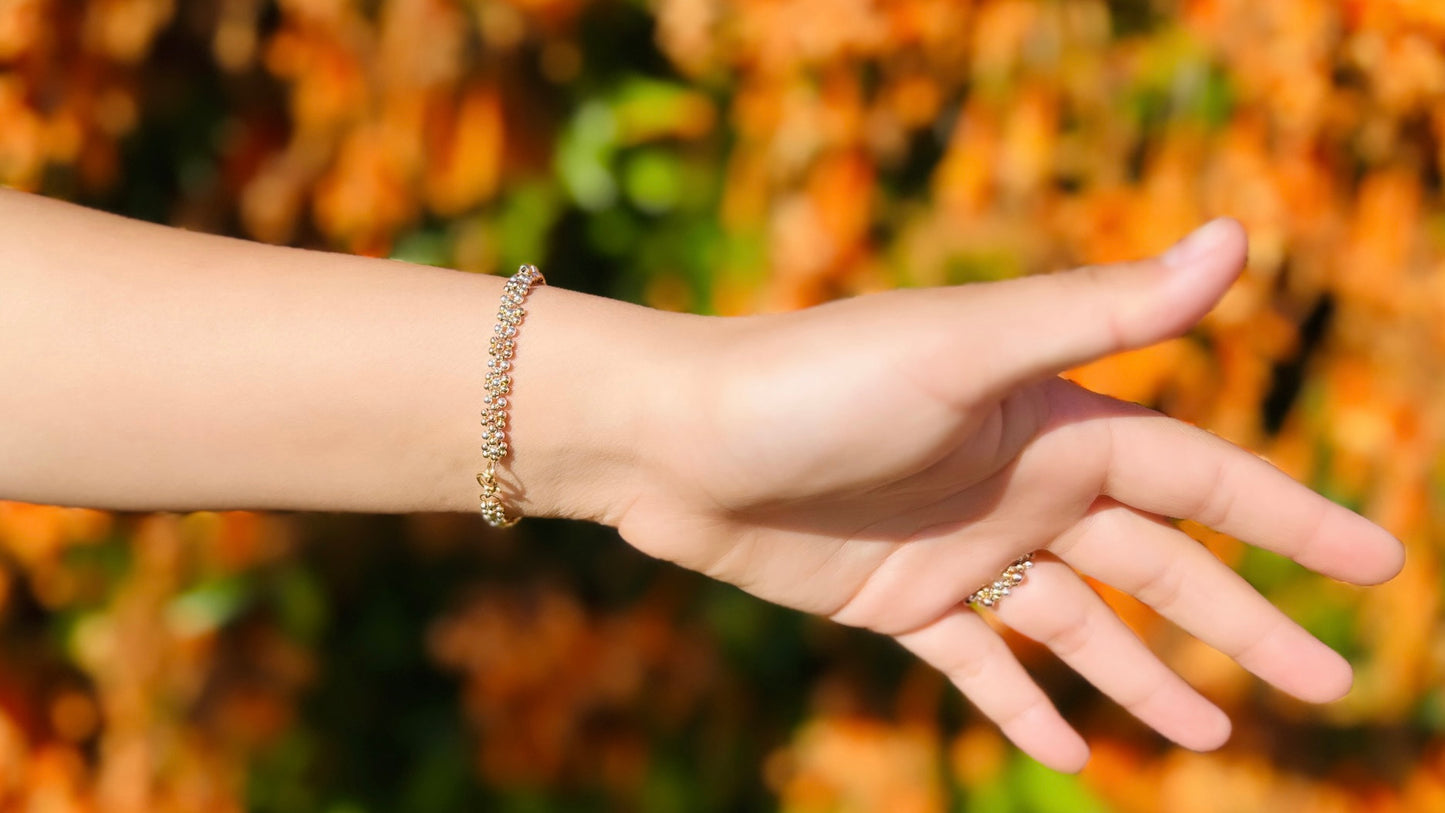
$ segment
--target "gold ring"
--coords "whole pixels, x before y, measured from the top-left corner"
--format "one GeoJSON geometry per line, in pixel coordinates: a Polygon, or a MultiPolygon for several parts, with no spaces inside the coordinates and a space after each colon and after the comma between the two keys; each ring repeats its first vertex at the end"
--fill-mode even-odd
{"type": "Polygon", "coordinates": [[[1029,553],[1017,559],[1002,571],[998,578],[991,583],[976,590],[965,599],[965,604],[977,604],[992,608],[1006,596],[1010,595],[1011,589],[1021,584],[1025,579],[1027,571],[1033,567],[1033,553],[1029,553]]]}

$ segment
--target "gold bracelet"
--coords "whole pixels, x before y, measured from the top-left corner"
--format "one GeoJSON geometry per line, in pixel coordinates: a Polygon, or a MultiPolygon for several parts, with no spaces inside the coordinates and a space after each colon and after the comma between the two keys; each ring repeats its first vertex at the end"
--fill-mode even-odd
{"type": "Polygon", "coordinates": [[[494,527],[505,528],[517,523],[522,516],[508,517],[499,497],[500,488],[496,476],[496,465],[510,452],[506,434],[508,399],[512,383],[510,371],[515,348],[515,337],[525,314],[521,305],[533,284],[545,284],[545,280],[536,266],[524,265],[507,282],[503,290],[494,333],[489,342],[486,382],[487,393],[483,400],[481,423],[485,427],[481,450],[487,461],[486,468],[476,476],[481,489],[480,510],[485,520],[494,527]]]}

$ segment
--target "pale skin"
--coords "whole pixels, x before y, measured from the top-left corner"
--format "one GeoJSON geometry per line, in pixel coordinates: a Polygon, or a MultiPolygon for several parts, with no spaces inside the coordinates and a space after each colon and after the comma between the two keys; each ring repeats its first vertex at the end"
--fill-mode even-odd
{"type": "MultiPolygon", "coordinates": [[[[1216,303],[1243,267],[1246,241],[1239,224],[1221,219],[1162,258],[985,284],[869,295],[793,313],[727,319],[668,313],[546,286],[533,289],[517,342],[509,456],[500,468],[512,512],[604,522],[641,551],[729,582],[767,600],[888,635],[943,673],[1022,750],[1059,771],[1080,770],[1089,750],[965,597],[1021,554],[1038,551],[1027,581],[995,608],[1000,622],[1043,643],[1102,691],[1173,742],[1204,751],[1228,738],[1229,719],[1152,654],[1077,574],[1083,573],[1132,594],[1280,690],[1313,703],[1337,700],[1351,687],[1351,667],[1168,521],[1187,517],[1352,584],[1378,584],[1403,566],[1401,543],[1370,521],[1312,492],[1255,455],[1165,415],[1087,391],[1057,376],[1077,364],[1183,334],[1216,303]]],[[[123,510],[476,511],[485,351],[503,279],[442,269],[258,244],[145,224],[6,189],[0,196],[0,499],[123,510]]]]}

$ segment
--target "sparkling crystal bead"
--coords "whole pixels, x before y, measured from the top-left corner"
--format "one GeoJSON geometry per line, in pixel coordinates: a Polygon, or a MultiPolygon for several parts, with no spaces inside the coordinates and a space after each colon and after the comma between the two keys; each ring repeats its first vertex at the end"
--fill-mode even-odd
{"type": "Polygon", "coordinates": [[[484,428],[481,451],[489,462],[485,470],[478,474],[477,480],[482,489],[479,503],[480,511],[488,523],[497,527],[508,527],[516,522],[517,518],[508,518],[499,496],[500,488],[495,476],[495,465],[509,453],[505,430],[508,420],[506,394],[510,393],[513,382],[509,372],[515,349],[515,338],[526,311],[521,306],[532,285],[545,282],[535,266],[524,265],[504,284],[492,336],[488,339],[488,356],[481,422],[484,428]]]}

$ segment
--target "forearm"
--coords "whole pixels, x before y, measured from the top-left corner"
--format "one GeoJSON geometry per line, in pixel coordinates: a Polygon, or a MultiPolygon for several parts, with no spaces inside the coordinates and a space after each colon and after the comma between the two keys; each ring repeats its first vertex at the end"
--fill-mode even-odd
{"type": "MultiPolygon", "coordinates": [[[[503,279],[390,261],[264,245],[143,223],[0,189],[0,485],[0,499],[127,510],[269,509],[393,512],[476,509],[486,351],[503,279]]],[[[664,385],[685,317],[544,286],[532,291],[518,341],[509,431],[514,452],[502,466],[509,508],[532,515],[563,515],[612,522],[630,498],[640,463],[636,439],[664,385]]]]}

